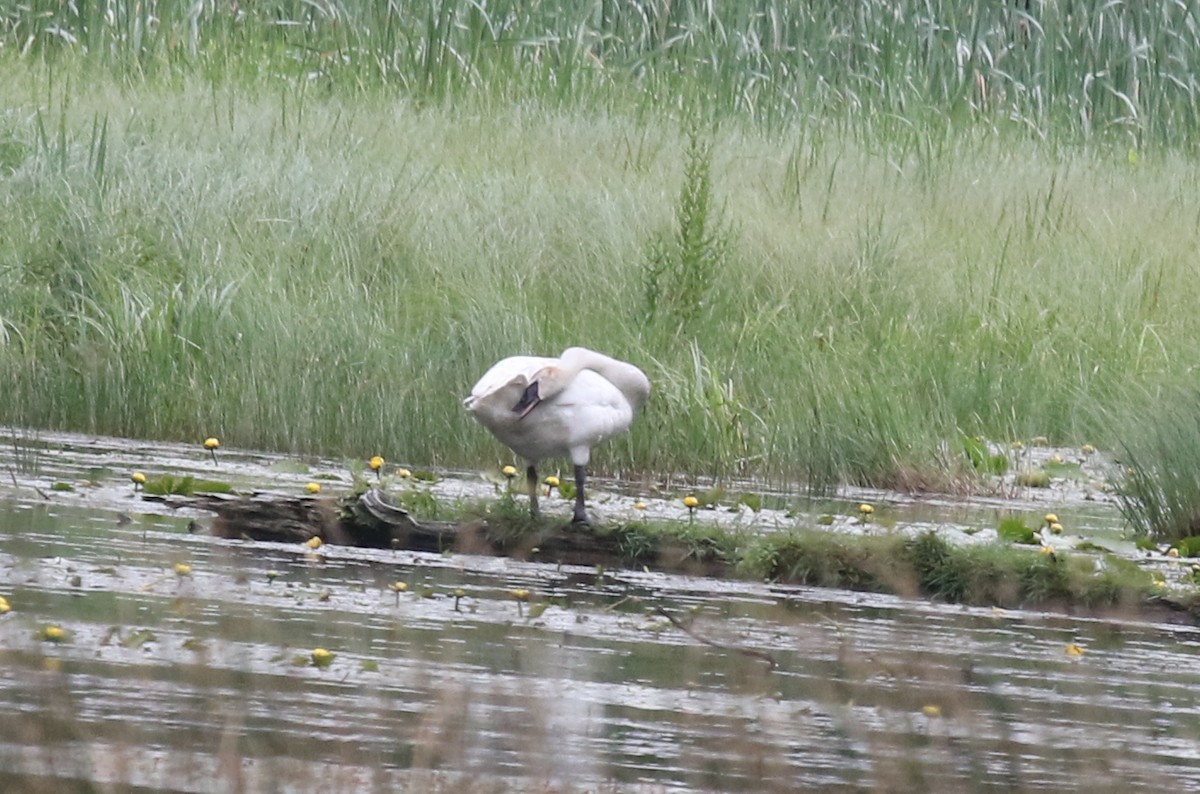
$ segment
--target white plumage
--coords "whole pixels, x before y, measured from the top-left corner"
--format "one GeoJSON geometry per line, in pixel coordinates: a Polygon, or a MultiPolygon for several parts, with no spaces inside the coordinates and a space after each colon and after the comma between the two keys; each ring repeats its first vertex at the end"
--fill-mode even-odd
{"type": "Polygon", "coordinates": [[[479,380],[463,403],[473,416],[507,446],[528,462],[527,476],[530,484],[531,512],[537,515],[537,464],[546,458],[569,457],[575,469],[576,491],[575,522],[588,522],[584,505],[584,472],[594,446],[629,429],[635,414],[649,396],[650,384],[644,373],[636,366],[584,348],[575,347],[566,349],[559,358],[516,356],[497,361],[479,380]]]}

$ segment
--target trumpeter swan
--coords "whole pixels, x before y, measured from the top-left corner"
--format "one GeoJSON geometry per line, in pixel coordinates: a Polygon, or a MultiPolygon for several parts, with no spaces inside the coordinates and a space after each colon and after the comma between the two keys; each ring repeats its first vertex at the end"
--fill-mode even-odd
{"type": "Polygon", "coordinates": [[[496,438],[526,460],[531,514],[537,516],[537,463],[546,458],[569,457],[574,467],[576,494],[573,521],[588,523],[585,505],[585,471],[592,448],[607,439],[628,430],[636,412],[650,396],[650,382],[638,367],[582,347],[567,348],[558,358],[519,356],[506,358],[493,365],[475,385],[463,404],[496,438]]]}

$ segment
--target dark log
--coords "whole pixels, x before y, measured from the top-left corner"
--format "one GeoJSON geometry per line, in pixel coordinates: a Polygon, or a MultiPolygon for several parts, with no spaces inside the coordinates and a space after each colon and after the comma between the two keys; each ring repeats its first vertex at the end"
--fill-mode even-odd
{"type": "MultiPolygon", "coordinates": [[[[315,537],[329,544],[417,551],[468,553],[576,565],[618,567],[625,565],[645,566],[703,575],[724,575],[726,566],[722,561],[688,559],[686,550],[668,547],[643,550],[634,557],[623,547],[621,533],[567,523],[545,523],[535,527],[511,525],[502,521],[477,518],[456,522],[419,522],[377,488],[359,495],[340,498],[292,496],[272,493],[145,496],[171,506],[203,510],[217,514],[206,530],[216,537],[301,544],[315,537]]],[[[206,528],[194,522],[201,532],[206,528]]]]}

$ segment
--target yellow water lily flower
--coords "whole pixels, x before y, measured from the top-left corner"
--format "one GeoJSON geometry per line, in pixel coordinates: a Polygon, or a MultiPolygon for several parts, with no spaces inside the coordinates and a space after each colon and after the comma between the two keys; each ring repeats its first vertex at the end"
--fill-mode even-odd
{"type": "Polygon", "coordinates": [[[147,479],[146,475],[144,473],[134,471],[130,476],[135,491],[139,490],[146,483],[147,479]]]}
{"type": "Polygon", "coordinates": [[[509,465],[505,465],[501,471],[503,475],[507,478],[511,479],[516,476],[517,472],[516,466],[509,465]]]}
{"type": "Polygon", "coordinates": [[[407,592],[409,585],[405,582],[397,581],[389,584],[389,588],[398,593],[407,592]]]}
{"type": "Polygon", "coordinates": [[[411,478],[412,474],[410,470],[406,468],[401,467],[396,470],[396,475],[402,479],[406,479],[411,478]]]}
{"type": "Polygon", "coordinates": [[[46,625],[40,633],[42,640],[50,642],[61,642],[66,639],[66,631],[57,625],[46,625]]]}
{"type": "Polygon", "coordinates": [[[1166,553],[1168,557],[1176,558],[1180,556],[1179,548],[1171,547],[1166,553]]]}
{"type": "Polygon", "coordinates": [[[335,655],[327,649],[317,647],[311,653],[312,664],[317,667],[327,667],[333,660],[335,655]]]}
{"type": "Polygon", "coordinates": [[[175,574],[182,577],[190,575],[192,573],[192,569],[189,564],[180,562],[175,564],[173,567],[175,574]]]}
{"type": "Polygon", "coordinates": [[[324,544],[321,538],[317,536],[313,536],[303,544],[310,549],[316,549],[320,548],[324,544]]]}
{"type": "Polygon", "coordinates": [[[1089,444],[1084,444],[1081,448],[1081,452],[1086,455],[1090,455],[1095,453],[1096,449],[1093,445],[1089,444]]]}
{"type": "Polygon", "coordinates": [[[639,500],[634,503],[633,508],[639,510],[643,510],[647,509],[647,504],[640,500],[639,500]]]}
{"type": "Polygon", "coordinates": [[[11,611],[11,606],[7,599],[1,596],[0,597],[0,614],[5,614],[11,611]]]}
{"type": "Polygon", "coordinates": [[[1048,513],[1044,516],[1044,520],[1048,525],[1050,524],[1057,523],[1059,520],[1056,514],[1052,513],[1048,513]]]}
{"type": "Polygon", "coordinates": [[[929,718],[936,718],[941,716],[941,707],[935,704],[928,704],[922,707],[922,713],[929,718]]]}
{"type": "Polygon", "coordinates": [[[218,438],[214,437],[209,437],[204,440],[203,445],[205,449],[211,453],[214,464],[217,462],[216,455],[216,451],[220,446],[220,442],[218,438]]]}
{"type": "Polygon", "coordinates": [[[544,478],[544,483],[551,488],[555,488],[560,485],[560,481],[558,477],[554,475],[550,475],[544,478]]]}
{"type": "Polygon", "coordinates": [[[869,504],[863,503],[858,506],[858,512],[864,516],[868,516],[873,514],[875,510],[873,506],[869,504]]]}
{"type": "Polygon", "coordinates": [[[530,596],[530,590],[523,588],[516,588],[509,591],[510,596],[520,602],[528,601],[530,596]]]}
{"type": "Polygon", "coordinates": [[[1085,652],[1083,648],[1077,644],[1073,643],[1070,643],[1065,646],[1065,654],[1072,657],[1079,657],[1083,656],[1085,652]]]}
{"type": "Polygon", "coordinates": [[[1054,522],[1049,525],[1049,530],[1054,534],[1061,534],[1063,531],[1063,527],[1059,522],[1054,522]]]}
{"type": "Polygon", "coordinates": [[[311,494],[315,494],[320,492],[321,488],[320,484],[315,482],[310,482],[305,485],[305,489],[307,493],[311,494]]]}
{"type": "Polygon", "coordinates": [[[684,506],[691,510],[695,509],[699,504],[699,500],[694,495],[689,495],[683,499],[684,506]]]}

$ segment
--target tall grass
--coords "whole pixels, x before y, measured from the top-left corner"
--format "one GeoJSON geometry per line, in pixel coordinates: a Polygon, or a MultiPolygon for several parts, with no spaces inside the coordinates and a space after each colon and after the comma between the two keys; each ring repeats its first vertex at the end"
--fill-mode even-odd
{"type": "Polygon", "coordinates": [[[172,439],[220,434],[227,443],[463,466],[507,461],[507,454],[465,417],[457,401],[495,358],[520,351],[551,353],[581,342],[641,363],[656,387],[644,419],[596,461],[601,468],[755,475],[813,484],[944,485],[965,463],[944,444],[962,433],[1117,443],[1126,429],[1108,420],[1125,381],[1170,384],[1186,379],[1200,351],[1194,278],[1200,169],[1168,131],[1193,128],[1175,89],[1136,92],[1135,116],[1116,121],[1118,44],[1153,33],[1169,43],[1130,55],[1139,86],[1165,79],[1167,63],[1187,62],[1186,34],[1165,32],[1175,6],[1072,10],[1035,2],[1028,16],[990,4],[722,5],[260,4],[188,15],[181,4],[1,4],[0,152],[0,421],[172,439]],[[1072,69],[1084,61],[1109,64],[1085,114],[1056,117],[1072,69]],[[1073,143],[1102,129],[1130,130],[1117,143],[1073,143]],[[1011,68],[1017,55],[1043,64],[1031,73],[1011,68]]]}
{"type": "Polygon", "coordinates": [[[505,453],[463,414],[458,399],[494,359],[518,351],[551,353],[581,341],[640,363],[656,385],[652,402],[631,436],[609,447],[599,466],[708,474],[748,473],[814,483],[936,484],[961,464],[941,444],[960,433],[1113,441],[1116,431],[1094,418],[1127,378],[1169,382],[1198,364],[1195,279],[1197,165],[1169,151],[1131,162],[1102,148],[1062,150],[963,135],[939,144],[945,156],[896,158],[894,149],[796,132],[782,139],[736,123],[720,126],[699,151],[674,121],[519,104],[502,111],[469,102],[430,108],[385,98],[297,100],[298,90],[217,87],[194,80],[133,91],[103,78],[75,86],[40,69],[16,69],[0,85],[8,111],[0,120],[7,175],[0,185],[0,374],[7,386],[0,421],[143,436],[194,438],[219,433],[228,443],[468,466],[507,460],[505,453]],[[688,328],[645,321],[644,273],[657,241],[677,236],[691,150],[707,157],[708,212],[729,243],[688,328]]]}
{"type": "MultiPolygon", "coordinates": [[[[1115,409],[1110,422],[1123,429],[1120,447],[1121,462],[1127,470],[1120,494],[1122,511],[1136,535],[1159,542],[1175,543],[1200,532],[1200,392],[1188,378],[1183,383],[1164,386],[1157,384],[1131,386],[1127,399],[1115,409]]],[[[1197,547],[1184,545],[1185,556],[1196,554],[1197,547]]]]}

